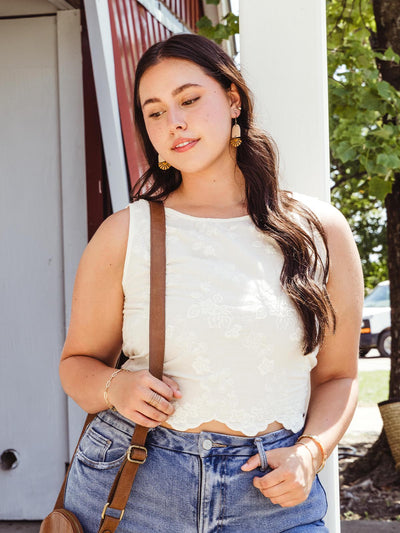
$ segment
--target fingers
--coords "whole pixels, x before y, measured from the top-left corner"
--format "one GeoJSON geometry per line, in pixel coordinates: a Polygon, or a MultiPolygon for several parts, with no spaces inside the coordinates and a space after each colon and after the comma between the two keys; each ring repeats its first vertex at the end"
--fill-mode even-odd
{"type": "Polygon", "coordinates": [[[278,468],[264,476],[253,478],[253,485],[266,497],[274,504],[278,504],[283,507],[289,507],[300,503],[306,500],[311,488],[302,477],[299,478],[295,473],[284,468],[278,468]]]}
{"type": "Polygon", "coordinates": [[[148,401],[149,405],[151,405],[155,407],[157,407],[157,405],[161,404],[164,398],[157,393],[153,391],[151,391],[151,396],[149,400],[148,401]]]}
{"type": "Polygon", "coordinates": [[[148,418],[159,423],[164,422],[168,419],[169,415],[163,412],[162,412],[155,407],[150,406],[148,403],[142,402],[144,403],[140,406],[139,411],[148,418]]]}
{"type": "Polygon", "coordinates": [[[272,471],[265,475],[260,477],[255,477],[253,480],[253,484],[256,488],[260,489],[263,493],[268,491],[268,495],[276,495],[281,493],[274,489],[282,484],[286,479],[284,474],[281,469],[277,469],[272,471]]]}
{"type": "MultiPolygon", "coordinates": [[[[155,377],[148,372],[145,376],[143,384],[146,388],[147,387],[164,398],[169,401],[173,399],[173,389],[168,384],[161,380],[155,377]]],[[[145,401],[149,401],[151,397],[146,397],[145,401]]]]}
{"type": "Polygon", "coordinates": [[[173,413],[175,409],[171,403],[165,398],[151,389],[147,389],[145,392],[145,397],[142,399],[155,411],[159,411],[169,416],[173,413]]]}
{"type": "MultiPolygon", "coordinates": [[[[280,484],[268,489],[263,488],[259,488],[260,492],[266,497],[270,499],[271,503],[280,505],[282,507],[288,507],[292,506],[297,505],[307,499],[308,492],[303,485],[293,484],[287,481],[280,482],[280,484]]],[[[253,482],[254,486],[256,484],[253,482]]]]}
{"type": "Polygon", "coordinates": [[[162,376],[162,380],[160,380],[148,373],[147,378],[147,383],[150,388],[165,398],[170,401],[175,397],[181,397],[182,395],[179,389],[179,385],[173,379],[168,376],[164,375],[162,376]]]}
{"type": "Polygon", "coordinates": [[[167,376],[163,376],[163,381],[161,381],[149,374],[149,388],[145,389],[144,394],[143,401],[140,407],[139,411],[148,418],[159,423],[166,421],[170,415],[174,413],[175,409],[171,402],[174,397],[174,393],[179,392],[178,385],[176,382],[167,376]]]}
{"type": "Polygon", "coordinates": [[[180,392],[178,384],[171,378],[169,376],[163,375],[162,379],[165,383],[169,385],[173,391],[173,395],[178,398],[180,398],[182,397],[182,393],[180,392]]]}
{"type": "Polygon", "coordinates": [[[111,392],[113,397],[109,398],[112,403],[121,414],[134,422],[147,427],[155,427],[161,423],[166,421],[174,412],[175,408],[172,401],[181,396],[178,385],[173,379],[168,376],[163,376],[162,380],[156,378],[147,370],[141,370],[136,372],[129,372],[118,374],[122,377],[117,381],[116,379],[111,392]]]}
{"type": "MultiPolygon", "coordinates": [[[[266,497],[274,504],[278,504],[283,507],[288,507],[296,505],[306,500],[311,488],[314,477],[314,471],[309,457],[304,455],[297,447],[271,449],[267,453],[269,465],[273,470],[267,474],[253,478],[253,485],[266,497]]],[[[242,468],[243,471],[250,471],[260,466],[260,459],[258,454],[249,458],[242,468]]]]}
{"type": "Polygon", "coordinates": [[[246,463],[241,466],[241,469],[245,471],[249,471],[253,470],[261,465],[259,454],[257,452],[257,454],[249,458],[246,462],[246,463]]]}
{"type": "Polygon", "coordinates": [[[142,412],[134,411],[126,418],[130,419],[134,422],[145,427],[153,428],[158,426],[161,423],[159,422],[149,418],[141,413],[142,412]]]}

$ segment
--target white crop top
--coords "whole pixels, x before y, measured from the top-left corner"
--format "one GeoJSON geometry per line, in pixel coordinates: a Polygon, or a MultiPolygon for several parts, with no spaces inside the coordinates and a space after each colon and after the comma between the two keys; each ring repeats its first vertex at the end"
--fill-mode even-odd
{"type": "MultiPolygon", "coordinates": [[[[310,371],[316,364],[317,350],[305,357],[302,352],[302,323],[290,299],[282,290],[279,279],[283,263],[282,253],[274,241],[256,228],[248,215],[227,219],[202,218],[184,214],[166,207],[166,337],[164,373],[171,376],[179,385],[183,397],[174,401],[175,412],[167,421],[176,430],[187,430],[214,419],[251,437],[275,420],[296,433],[303,427],[309,398],[310,371]]],[[[124,305],[123,330],[123,351],[129,359],[122,367],[134,371],[148,368],[150,214],[148,201],[140,200],[130,205],[130,226],[123,277],[124,305]]],[[[321,257],[325,257],[321,244],[317,242],[321,257]]]]}

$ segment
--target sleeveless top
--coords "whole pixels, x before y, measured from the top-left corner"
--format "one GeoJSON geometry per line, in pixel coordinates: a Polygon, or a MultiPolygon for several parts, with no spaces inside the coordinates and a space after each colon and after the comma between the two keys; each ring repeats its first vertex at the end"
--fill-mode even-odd
{"type": "MultiPolygon", "coordinates": [[[[255,227],[249,215],[226,219],[202,218],[182,213],[166,207],[166,332],[164,374],[171,376],[179,385],[183,398],[173,400],[176,411],[167,420],[175,430],[187,430],[214,419],[226,424],[229,428],[251,436],[263,430],[273,421],[279,422],[287,429],[297,432],[303,427],[310,393],[310,370],[316,365],[318,349],[304,357],[302,351],[303,328],[301,320],[289,297],[282,290],[279,280],[284,258],[275,241],[255,227]]],[[[123,323],[123,351],[129,359],[122,367],[132,371],[148,369],[149,327],[150,212],[148,202],[140,200],[130,204],[130,227],[122,282],[124,294],[123,323]]],[[[321,257],[325,259],[325,251],[321,239],[314,235],[321,257]]]]}

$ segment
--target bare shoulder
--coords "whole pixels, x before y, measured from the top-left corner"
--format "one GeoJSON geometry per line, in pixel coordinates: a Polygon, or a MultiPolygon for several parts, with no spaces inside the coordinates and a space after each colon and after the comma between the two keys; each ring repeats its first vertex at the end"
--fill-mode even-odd
{"type": "Polygon", "coordinates": [[[102,243],[107,243],[111,245],[119,246],[127,240],[129,229],[129,206],[111,215],[104,220],[93,236],[90,242],[98,245],[102,243]]]}
{"type": "Polygon", "coordinates": [[[129,229],[129,207],[111,215],[105,219],[91,239],[83,252],[78,268],[75,283],[75,292],[81,292],[86,289],[91,285],[106,287],[107,283],[112,283],[118,286],[121,282],[123,274],[129,229]]]}
{"type": "Polygon", "coordinates": [[[360,258],[352,231],[346,219],[340,211],[328,202],[323,201],[316,198],[295,193],[294,198],[304,204],[314,213],[321,223],[326,235],[329,254],[329,279],[327,287],[332,299],[342,299],[343,301],[349,296],[355,300],[362,302],[363,294],[363,278],[360,258]]]}
{"type": "Polygon", "coordinates": [[[128,207],[111,215],[104,220],[88,244],[84,254],[94,259],[102,258],[107,261],[109,266],[121,267],[124,261],[129,231],[129,209],[128,207]]]}
{"type": "Polygon", "coordinates": [[[334,244],[344,238],[354,241],[350,227],[346,219],[338,209],[330,203],[311,196],[305,195],[298,193],[293,193],[294,198],[305,205],[316,215],[325,231],[327,238],[329,247],[334,246],[334,244]]]}

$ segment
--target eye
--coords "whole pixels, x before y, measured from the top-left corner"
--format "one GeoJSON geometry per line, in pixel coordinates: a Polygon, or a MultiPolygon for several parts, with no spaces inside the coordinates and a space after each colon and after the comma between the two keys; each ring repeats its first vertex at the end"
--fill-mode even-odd
{"type": "Polygon", "coordinates": [[[184,101],[182,104],[183,105],[187,106],[192,104],[198,100],[200,99],[200,97],[196,97],[196,98],[189,99],[184,101]]]}
{"type": "Polygon", "coordinates": [[[164,111],[157,111],[159,112],[155,112],[149,115],[149,118],[157,118],[161,116],[163,112],[164,111]]]}

